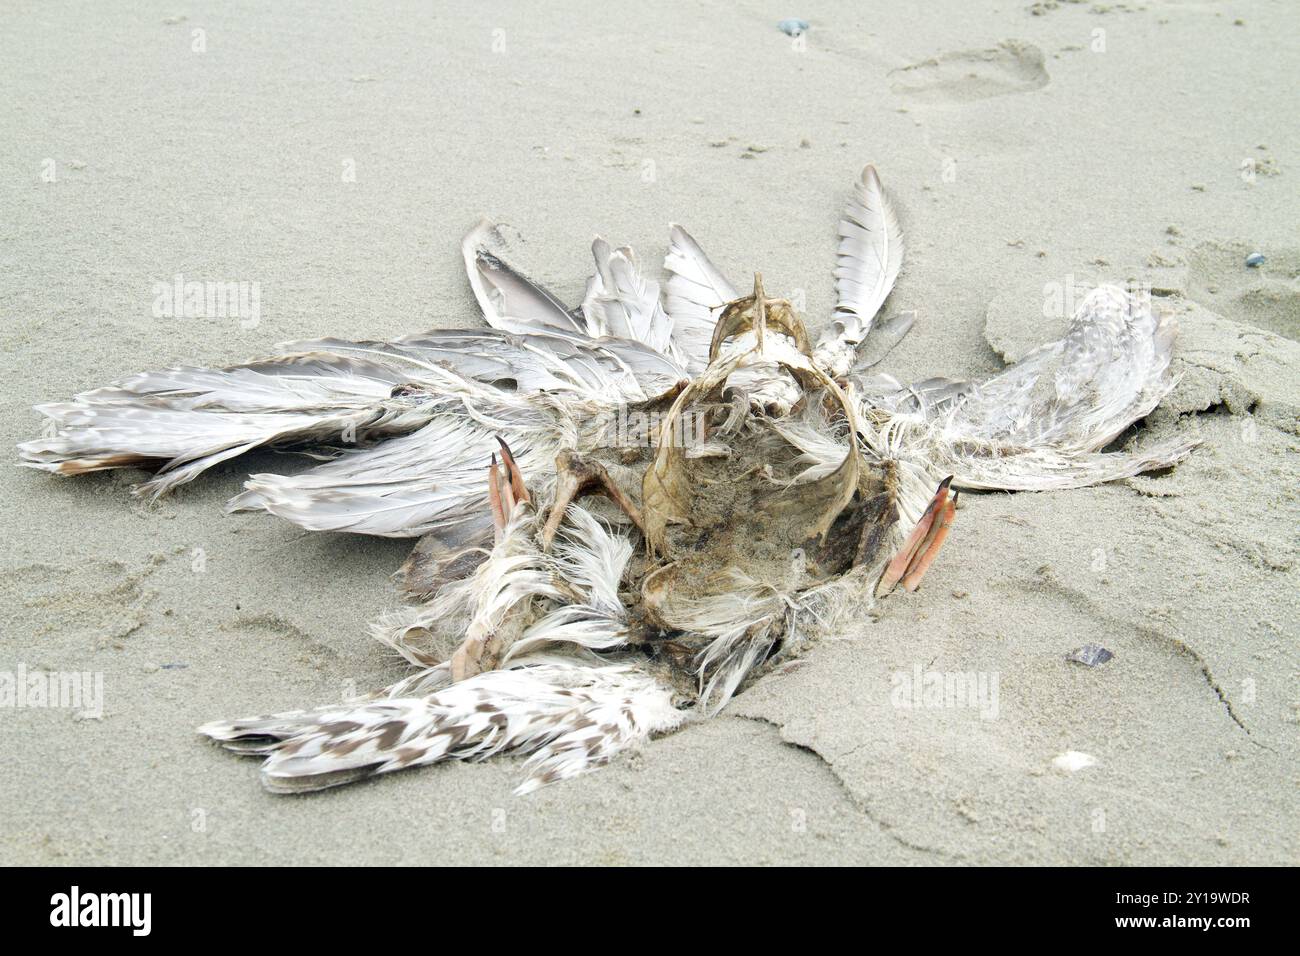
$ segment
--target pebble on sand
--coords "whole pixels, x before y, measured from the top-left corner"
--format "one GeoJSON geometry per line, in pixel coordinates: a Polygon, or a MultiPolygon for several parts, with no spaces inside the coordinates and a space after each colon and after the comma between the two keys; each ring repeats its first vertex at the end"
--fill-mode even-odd
{"type": "Polygon", "coordinates": [[[796,37],[801,35],[809,29],[809,25],[808,21],[798,18],[788,18],[781,20],[778,24],[778,28],[789,36],[796,37]]]}
{"type": "Polygon", "coordinates": [[[1245,261],[1246,267],[1257,268],[1265,262],[1265,258],[1263,254],[1259,252],[1253,252],[1246,257],[1245,261]]]}

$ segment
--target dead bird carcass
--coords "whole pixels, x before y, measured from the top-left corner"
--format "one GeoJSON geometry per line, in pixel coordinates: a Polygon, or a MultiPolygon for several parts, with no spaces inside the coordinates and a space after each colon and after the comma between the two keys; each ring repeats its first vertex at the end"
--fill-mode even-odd
{"type": "Polygon", "coordinates": [[[847,606],[864,604],[899,585],[915,590],[943,544],[955,517],[957,489],[1050,490],[1085,486],[1172,465],[1191,449],[1186,442],[1110,454],[1100,451],[1168,392],[1175,323],[1123,289],[1102,286],[1086,297],[1064,336],[982,384],[934,378],[906,385],[871,369],[912,324],[906,316],[875,322],[902,266],[902,233],[873,167],[865,168],[840,224],[834,315],[815,344],[790,302],[767,296],[759,276],[742,296],[681,227],[672,227],[664,295],[628,250],[595,240],[595,270],[581,305],[573,309],[505,263],[498,230],[481,223],[463,243],[469,280],[490,328],[428,331],[385,343],[324,339],[286,344],[276,357],[224,369],[178,368],[142,374],[40,409],[53,424],[46,436],[19,446],[24,464],[64,475],[125,466],[158,468],[136,493],[154,497],[251,448],[316,446],[334,457],[302,473],[252,475],[229,508],[265,510],[306,528],[420,538],[403,571],[414,604],[376,623],[375,634],[416,667],[410,676],[367,697],[325,707],[205,725],[201,731],[235,751],[265,756],[261,777],[272,791],[312,790],[406,767],[512,751],[530,755],[521,791],[576,774],[642,740],[717,709],[767,669],[797,654],[847,606]]]}

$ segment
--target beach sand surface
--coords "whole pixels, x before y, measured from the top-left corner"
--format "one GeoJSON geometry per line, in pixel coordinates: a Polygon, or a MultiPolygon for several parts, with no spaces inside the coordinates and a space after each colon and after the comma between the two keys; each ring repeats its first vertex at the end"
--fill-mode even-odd
{"type": "Polygon", "coordinates": [[[0,860],[28,864],[744,863],[749,864],[1296,864],[1297,856],[1300,324],[1300,130],[1295,109],[1300,6],[1279,0],[1104,3],[938,0],[925,4],[550,4],[174,3],[9,3],[0,14],[0,290],[4,448],[40,433],[33,407],[155,366],[230,363],[272,352],[276,342],[323,335],[373,339],[480,322],[462,270],[460,237],[483,214],[518,230],[520,266],[571,303],[581,299],[593,233],[634,246],[655,271],[671,221],[683,223],[736,283],[760,269],[771,294],[801,295],[814,330],[830,317],[836,222],[855,175],[871,161],[894,196],[908,239],[906,264],[886,311],[917,310],[916,327],[881,367],[900,379],[989,376],[1065,328],[1053,296],[1104,282],[1146,282],[1181,321],[1172,395],[1121,447],[1179,437],[1203,443],[1175,470],[1070,493],[965,495],[950,542],[918,593],[892,595],[738,698],[728,710],[584,777],[515,798],[519,760],[438,766],[301,798],[272,797],[258,785],[256,762],[234,758],[194,734],[200,722],[329,702],[397,679],[404,667],[367,635],[367,622],[400,602],[391,577],[412,542],[306,532],[266,515],[221,515],[248,472],[300,470],[304,460],[265,452],[223,464],[153,507],[129,497],[139,471],[63,479],[16,467],[3,471],[0,671],[102,673],[102,715],[55,707],[0,708],[0,860]],[[260,320],[155,318],[154,285],[176,277],[259,283],[260,320]],[[997,679],[997,708],[895,706],[899,675],[971,673],[997,679]],[[1084,643],[1104,644],[1115,659],[1091,669],[1065,659],[1084,643]],[[776,29],[791,14],[813,24],[800,41],[776,29]],[[1095,761],[1071,773],[1055,761],[1072,750],[1095,761]]]}

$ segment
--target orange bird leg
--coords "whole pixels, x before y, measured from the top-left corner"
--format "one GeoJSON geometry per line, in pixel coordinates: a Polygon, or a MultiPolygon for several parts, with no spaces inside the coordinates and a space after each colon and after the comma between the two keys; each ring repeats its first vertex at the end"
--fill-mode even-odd
{"type": "Polygon", "coordinates": [[[525,485],[522,474],[507,443],[500,436],[496,436],[501,449],[501,454],[510,483],[512,493],[515,500],[530,503],[532,499],[525,485]]]}
{"type": "Polygon", "coordinates": [[[876,596],[880,597],[892,591],[907,574],[918,557],[931,543],[928,539],[936,524],[936,520],[948,503],[948,490],[953,476],[949,476],[942,481],[921,517],[901,548],[887,566],[876,588],[876,596]]]}
{"type": "Polygon", "coordinates": [[[488,495],[496,541],[500,541],[510,513],[510,508],[502,494],[503,482],[498,469],[497,458],[493,454],[488,470],[488,495]]]}
{"type": "Polygon", "coordinates": [[[922,578],[939,553],[948,535],[955,516],[956,495],[945,504],[934,522],[924,544],[902,580],[902,585],[908,592],[914,592],[918,587],[922,578]]]}

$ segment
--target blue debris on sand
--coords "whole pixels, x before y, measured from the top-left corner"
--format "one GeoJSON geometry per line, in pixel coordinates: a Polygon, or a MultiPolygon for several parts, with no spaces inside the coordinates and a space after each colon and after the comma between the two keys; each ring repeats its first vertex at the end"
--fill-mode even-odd
{"type": "Polygon", "coordinates": [[[1113,658],[1113,653],[1099,645],[1090,643],[1079,648],[1068,655],[1067,660],[1080,663],[1090,667],[1094,667],[1105,663],[1113,658]]]}
{"type": "Polygon", "coordinates": [[[1261,253],[1257,252],[1253,252],[1246,257],[1245,262],[1246,266],[1253,268],[1256,268],[1262,265],[1265,261],[1265,256],[1261,253]]]}
{"type": "Polygon", "coordinates": [[[786,18],[778,23],[778,28],[783,32],[790,36],[795,37],[801,35],[809,29],[809,25],[808,21],[798,18],[786,18]]]}

